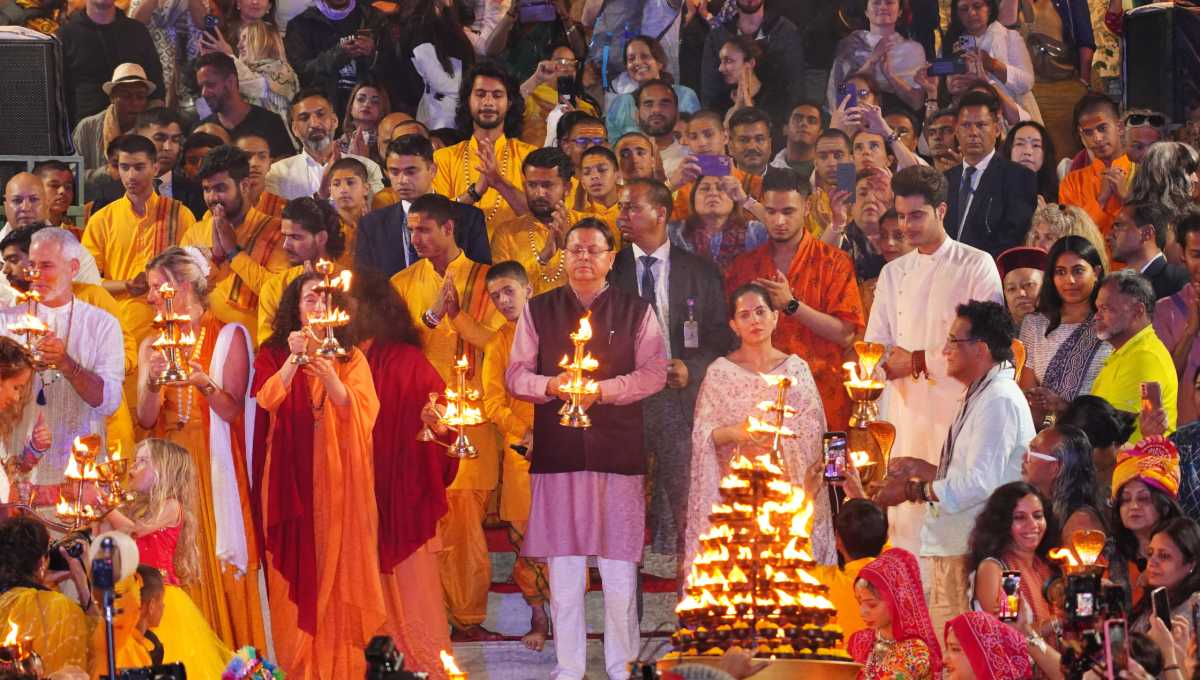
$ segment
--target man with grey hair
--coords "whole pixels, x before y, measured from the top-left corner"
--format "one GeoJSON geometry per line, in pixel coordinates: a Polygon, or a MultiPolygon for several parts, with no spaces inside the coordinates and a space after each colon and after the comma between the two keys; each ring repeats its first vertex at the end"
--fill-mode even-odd
{"type": "MultiPolygon", "coordinates": [[[[1102,280],[1096,303],[1095,330],[1098,337],[1112,345],[1113,350],[1093,384],[1091,394],[1106,399],[1115,409],[1137,413],[1142,410],[1143,389],[1152,400],[1155,389],[1168,418],[1167,435],[1175,429],[1178,382],[1176,371],[1170,353],[1155,333],[1150,321],[1156,298],[1149,280],[1126,268],[1108,275],[1102,280]],[[1149,383],[1157,383],[1157,387],[1150,387],[1149,383]]],[[[1143,437],[1139,424],[1130,442],[1135,443],[1143,437]]]]}
{"type": "MultiPolygon", "coordinates": [[[[35,342],[40,361],[22,423],[17,424],[14,439],[22,446],[8,448],[18,470],[28,475],[35,506],[51,506],[57,501],[72,442],[77,437],[106,431],[106,419],[117,410],[122,398],[122,382],[125,374],[122,332],[118,321],[112,314],[76,298],[71,281],[78,273],[83,249],[73,234],[63,228],[50,227],[39,230],[32,236],[29,255],[30,266],[39,272],[39,276],[30,279],[30,288],[41,296],[36,315],[50,332],[35,342]],[[44,450],[37,449],[27,437],[38,422],[51,431],[51,445],[44,450]]],[[[26,305],[0,309],[0,333],[24,343],[26,339],[12,330],[26,318],[26,305]]]]}

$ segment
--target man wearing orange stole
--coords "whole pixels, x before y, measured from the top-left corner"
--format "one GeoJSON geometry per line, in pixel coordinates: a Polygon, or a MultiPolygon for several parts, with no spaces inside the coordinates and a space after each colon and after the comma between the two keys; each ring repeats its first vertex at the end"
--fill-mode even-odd
{"type": "Polygon", "coordinates": [[[643,427],[641,400],[665,388],[667,371],[666,342],[649,303],[633,294],[608,286],[605,278],[614,262],[614,236],[600,220],[587,219],[572,227],[566,238],[568,284],[532,299],[518,321],[505,382],[515,397],[535,404],[530,474],[532,495],[529,524],[523,555],[548,559],[550,574],[551,617],[554,623],[557,666],[552,678],[578,680],[584,676],[586,661],[585,595],[588,557],[596,555],[605,593],[605,664],[609,677],[628,677],[628,664],[636,658],[640,636],[636,600],[637,565],[643,554],[645,519],[643,427]],[[585,350],[598,360],[598,368],[586,376],[597,381],[597,392],[580,397],[592,422],[589,428],[560,425],[559,407],[571,398],[563,389],[571,378],[559,368],[560,357],[576,354],[570,335],[578,329],[592,332],[585,350]]]}
{"type": "MultiPolygon", "coordinates": [[[[321,276],[307,272],[289,284],[281,299],[273,331],[255,359],[252,391],[260,410],[269,414],[268,425],[255,433],[255,459],[264,459],[254,489],[261,500],[259,526],[263,537],[273,638],[278,661],[290,679],[335,680],[364,677],[367,666],[362,652],[370,638],[386,627],[387,614],[380,574],[372,444],[372,430],[380,407],[367,360],[338,329],[340,346],[347,352],[345,359],[317,356],[311,321],[328,313],[323,294],[316,289],[321,276]]],[[[341,295],[333,294],[334,306],[347,309],[341,295]]]]}
{"type": "MultiPolygon", "coordinates": [[[[488,299],[485,282],[488,266],[470,261],[455,241],[454,209],[450,200],[437,194],[428,194],[413,201],[407,219],[410,240],[421,259],[392,277],[391,283],[409,307],[410,317],[419,334],[425,356],[448,384],[455,377],[454,364],[464,357],[468,361],[467,387],[481,392],[482,352],[504,320],[488,299]]],[[[490,560],[482,527],[489,493],[495,489],[498,481],[500,440],[494,425],[487,422],[467,428],[466,434],[477,449],[479,457],[461,460],[456,478],[447,492],[449,510],[439,525],[438,534],[448,549],[439,553],[443,589],[455,641],[496,640],[497,636],[482,627],[487,614],[487,598],[491,580],[490,560]]]]}

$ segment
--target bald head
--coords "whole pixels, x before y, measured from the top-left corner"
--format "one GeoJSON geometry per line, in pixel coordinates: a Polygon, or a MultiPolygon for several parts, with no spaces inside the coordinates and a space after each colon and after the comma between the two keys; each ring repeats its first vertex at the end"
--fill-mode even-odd
{"type": "Polygon", "coordinates": [[[28,172],[22,172],[13,176],[5,187],[4,201],[6,223],[16,228],[23,228],[35,223],[47,221],[47,205],[44,184],[38,176],[28,172]]]}
{"type": "Polygon", "coordinates": [[[378,124],[377,131],[378,134],[377,141],[379,148],[380,157],[386,157],[386,147],[392,138],[392,132],[398,124],[413,120],[412,116],[403,112],[392,112],[382,118],[378,124]]]}

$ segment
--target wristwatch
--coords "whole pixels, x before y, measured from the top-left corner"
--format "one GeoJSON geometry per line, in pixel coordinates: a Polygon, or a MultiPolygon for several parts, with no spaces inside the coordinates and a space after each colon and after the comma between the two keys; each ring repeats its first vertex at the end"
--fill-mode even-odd
{"type": "Polygon", "coordinates": [[[475,185],[471,183],[468,187],[466,191],[467,195],[469,196],[473,203],[478,203],[482,199],[482,195],[477,191],[475,185]]]}
{"type": "Polygon", "coordinates": [[[783,309],[783,313],[788,316],[792,316],[799,310],[800,304],[797,299],[794,298],[786,304],[783,309]]]}

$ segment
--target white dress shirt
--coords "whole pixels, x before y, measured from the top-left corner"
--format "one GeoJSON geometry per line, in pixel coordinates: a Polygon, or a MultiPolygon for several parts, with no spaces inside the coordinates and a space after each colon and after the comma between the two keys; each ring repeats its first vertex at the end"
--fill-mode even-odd
{"type": "MultiPolygon", "coordinates": [[[[73,297],[72,302],[55,308],[43,304],[38,307],[38,317],[60,338],[65,338],[68,355],[85,369],[96,374],[103,381],[103,396],[100,404],[95,407],[88,405],[61,374],[53,371],[44,371],[34,378],[23,421],[17,429],[30,433],[37,412],[41,411],[52,434],[52,446],[32,472],[31,482],[41,485],[61,483],[71,445],[75,437],[92,434],[106,435],[106,420],[120,405],[124,376],[124,356],[122,332],[118,320],[109,313],[73,297]],[[37,406],[36,399],[40,390],[44,392],[46,406],[37,406]]],[[[24,338],[8,330],[26,314],[26,305],[0,310],[0,333],[25,344],[24,338]]]]}
{"type": "Polygon", "coordinates": [[[643,295],[642,282],[646,266],[640,258],[649,255],[657,259],[652,266],[655,288],[654,292],[655,302],[654,306],[656,315],[664,337],[668,338],[667,345],[667,356],[671,359],[669,321],[669,303],[668,280],[670,268],[670,241],[666,240],[656,250],[648,254],[635,244],[631,244],[635,265],[636,284],[640,295],[643,295]]]}
{"type": "Polygon", "coordinates": [[[1036,432],[1027,400],[1014,378],[1015,370],[1009,362],[996,365],[968,394],[965,407],[953,423],[954,438],[949,465],[944,478],[932,482],[933,491],[939,500],[930,504],[921,533],[921,556],[954,556],[968,554],[968,540],[978,515],[994,490],[1005,483],[1019,480],[1023,454],[1036,432]]]}
{"type": "MultiPolygon", "coordinates": [[[[305,151],[280,160],[272,164],[265,178],[265,186],[266,190],[288,200],[306,196],[312,197],[320,188],[322,179],[323,165],[305,151]]],[[[342,154],[342,158],[353,158],[363,163],[367,171],[369,189],[372,195],[383,189],[382,173],[377,163],[368,158],[352,154],[342,154]]]]}
{"type": "MultiPolygon", "coordinates": [[[[879,277],[865,340],[911,351],[924,350],[929,377],[914,380],[907,375],[888,381],[880,411],[883,419],[898,426],[892,457],[915,457],[937,465],[942,444],[956,413],[964,389],[962,384],[948,376],[946,361],[942,353],[958,305],[973,300],[989,300],[1003,304],[1003,289],[994,261],[988,253],[947,237],[934,253],[926,256],[915,249],[885,265],[879,277]]],[[[924,505],[905,503],[891,510],[892,544],[919,555],[920,532],[925,510],[924,505]]]]}

